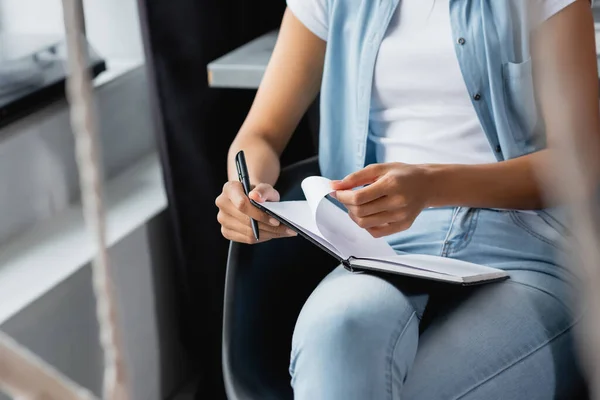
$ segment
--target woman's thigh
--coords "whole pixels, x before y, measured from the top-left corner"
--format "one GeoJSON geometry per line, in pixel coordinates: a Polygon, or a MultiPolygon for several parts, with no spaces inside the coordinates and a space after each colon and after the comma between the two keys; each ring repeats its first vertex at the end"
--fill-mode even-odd
{"type": "Polygon", "coordinates": [[[467,399],[509,399],[513,400],[570,399],[581,382],[573,346],[573,327],[577,319],[561,293],[570,291],[569,287],[558,280],[537,272],[523,271],[514,271],[510,281],[472,289],[455,290],[451,301],[438,302],[434,295],[429,306],[434,316],[420,337],[418,351],[404,388],[402,398],[407,400],[420,399],[434,400],[467,399]]]}
{"type": "Polygon", "coordinates": [[[391,398],[392,392],[396,397],[417,351],[420,318],[426,305],[429,296],[416,285],[408,285],[402,290],[403,282],[396,284],[375,275],[351,273],[340,266],[321,282],[304,305],[297,322],[293,337],[290,370],[296,399],[342,399],[391,398]]]}

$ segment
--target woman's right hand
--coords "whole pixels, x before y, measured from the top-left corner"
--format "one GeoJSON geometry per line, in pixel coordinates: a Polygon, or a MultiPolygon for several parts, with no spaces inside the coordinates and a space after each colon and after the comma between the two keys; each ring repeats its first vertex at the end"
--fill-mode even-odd
{"type": "MultiPolygon", "coordinates": [[[[222,193],[216,198],[216,204],[219,209],[217,218],[221,226],[221,231],[224,237],[230,240],[237,242],[251,244],[267,241],[276,238],[297,236],[295,232],[281,224],[276,220],[254,206],[246,195],[240,182],[236,181],[230,181],[225,184],[222,193]],[[252,218],[258,222],[259,230],[259,241],[255,239],[252,229],[250,219],[252,218]]],[[[254,188],[250,194],[251,199],[260,203],[267,201],[279,201],[280,197],[278,192],[270,185],[266,184],[259,184],[254,188]]]]}

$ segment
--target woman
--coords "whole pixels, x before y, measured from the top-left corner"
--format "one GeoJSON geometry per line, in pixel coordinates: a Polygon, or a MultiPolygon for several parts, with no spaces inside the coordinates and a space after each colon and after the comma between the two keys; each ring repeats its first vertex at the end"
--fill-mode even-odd
{"type": "Polygon", "coordinates": [[[301,117],[320,91],[321,103],[320,167],[323,175],[336,180],[332,188],[355,222],[376,237],[385,237],[398,252],[421,253],[455,258],[509,270],[511,280],[474,289],[449,290],[445,287],[386,276],[351,273],[339,267],[323,280],[305,304],[294,331],[290,369],[296,399],[536,399],[571,398],[579,382],[571,340],[579,316],[572,307],[571,295],[575,280],[557,253],[563,228],[556,210],[545,208],[534,170],[551,158],[552,142],[545,144],[545,131],[551,132],[557,119],[552,110],[568,107],[573,125],[598,130],[597,71],[592,18],[588,0],[379,0],[289,0],[278,42],[251,111],[230,149],[229,179],[217,201],[224,237],[244,243],[255,243],[248,216],[260,221],[260,241],[294,235],[250,205],[237,179],[233,155],[244,148],[254,189],[250,196],[257,201],[278,201],[279,195],[273,187],[279,173],[279,157],[301,117]],[[543,85],[547,80],[561,80],[565,85],[543,85]],[[421,323],[425,310],[432,313],[421,323]]]}

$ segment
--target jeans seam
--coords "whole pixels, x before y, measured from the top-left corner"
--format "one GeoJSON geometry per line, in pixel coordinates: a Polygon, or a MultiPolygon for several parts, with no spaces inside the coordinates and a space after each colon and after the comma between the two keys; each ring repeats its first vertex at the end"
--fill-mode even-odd
{"type": "MultiPolygon", "coordinates": [[[[459,246],[452,248],[453,252],[457,252],[466,248],[471,241],[474,236],[480,211],[479,209],[471,209],[473,213],[470,217],[469,225],[464,237],[459,246]]],[[[452,253],[447,253],[450,254],[452,253]]]]}
{"type": "Polygon", "coordinates": [[[568,227],[546,210],[540,210],[536,213],[543,219],[542,215],[552,221],[552,223],[545,221],[555,229],[561,231],[563,235],[571,235],[571,233],[568,228],[568,227]],[[554,224],[558,227],[552,226],[553,225],[551,224],[554,224]]]}
{"type": "Polygon", "coordinates": [[[388,355],[389,362],[388,363],[388,370],[386,375],[388,382],[387,389],[390,400],[393,400],[393,378],[392,374],[393,370],[392,366],[394,361],[394,354],[397,347],[409,326],[411,322],[416,315],[416,311],[413,311],[404,326],[400,331],[397,338],[395,340],[394,344],[391,349],[391,351],[388,355]]]}
{"type": "Polygon", "coordinates": [[[523,230],[530,235],[535,238],[547,244],[556,248],[560,249],[560,247],[555,243],[539,234],[528,227],[526,223],[522,221],[520,217],[515,214],[519,211],[510,211],[509,214],[514,223],[523,230]]]}
{"type": "Polygon", "coordinates": [[[454,209],[450,219],[449,226],[441,248],[439,256],[442,257],[447,257],[453,246],[450,242],[450,238],[454,225],[457,216],[460,211],[460,207],[454,209]]]}
{"type": "Polygon", "coordinates": [[[569,331],[575,326],[577,322],[574,322],[568,326],[564,329],[558,332],[557,334],[543,342],[539,345],[510,364],[490,376],[472,387],[468,389],[464,392],[453,398],[453,400],[459,400],[463,398],[469,394],[494,378],[507,371],[518,364],[522,362],[534,354],[538,351],[545,347],[555,340],[569,331]]]}

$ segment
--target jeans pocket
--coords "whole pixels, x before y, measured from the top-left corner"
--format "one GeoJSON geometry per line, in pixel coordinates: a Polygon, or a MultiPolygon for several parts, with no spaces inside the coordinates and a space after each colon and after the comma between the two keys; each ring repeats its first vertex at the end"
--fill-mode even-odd
{"type": "Polygon", "coordinates": [[[560,224],[550,216],[543,212],[532,212],[510,211],[511,218],[516,225],[530,235],[545,243],[549,244],[555,247],[560,247],[564,236],[564,229],[562,229],[560,224]]]}
{"type": "Polygon", "coordinates": [[[504,93],[505,105],[507,113],[508,122],[514,138],[518,142],[522,142],[533,138],[539,119],[534,90],[531,59],[521,63],[506,63],[503,65],[504,93]]]}

